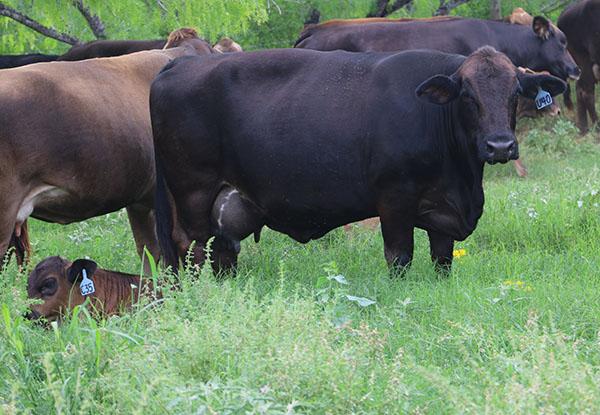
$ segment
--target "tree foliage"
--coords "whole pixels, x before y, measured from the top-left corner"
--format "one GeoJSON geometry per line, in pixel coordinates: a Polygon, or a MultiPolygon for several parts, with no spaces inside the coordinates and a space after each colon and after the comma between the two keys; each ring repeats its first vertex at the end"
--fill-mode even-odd
{"type": "MultiPolygon", "coordinates": [[[[221,36],[233,37],[248,50],[261,48],[288,47],[292,45],[310,16],[320,15],[321,21],[336,18],[354,18],[377,14],[382,10],[391,17],[429,17],[438,12],[442,6],[462,4],[450,10],[450,14],[471,17],[488,18],[490,11],[490,0],[404,0],[400,9],[396,10],[397,0],[384,1],[380,0],[0,0],[0,4],[13,8],[44,25],[83,41],[93,40],[102,35],[109,39],[152,39],[164,37],[172,30],[184,26],[194,27],[206,38],[214,42],[221,36]],[[90,22],[96,16],[103,27],[95,33],[90,22]],[[87,16],[81,10],[83,6],[92,14],[87,16]]],[[[44,36],[7,17],[0,17],[0,54],[29,52],[34,51],[60,53],[65,51],[69,45],[44,36]]],[[[506,16],[516,7],[522,7],[533,14],[543,14],[548,9],[550,18],[555,20],[570,0],[501,0],[501,15],[506,16]],[[553,8],[554,2],[559,6],[553,8]]]]}
{"type": "MultiPolygon", "coordinates": [[[[150,39],[164,37],[173,29],[185,26],[195,26],[204,37],[213,40],[225,33],[235,35],[246,31],[251,23],[259,24],[267,21],[269,7],[273,0],[108,0],[84,0],[84,4],[105,24],[106,37],[110,39],[150,39]]],[[[83,41],[90,41],[96,38],[86,19],[71,0],[1,0],[5,5],[18,10],[44,25],[72,35],[83,41]]],[[[69,46],[47,38],[8,18],[0,18],[0,53],[19,53],[34,50],[61,52],[69,46]]]]}

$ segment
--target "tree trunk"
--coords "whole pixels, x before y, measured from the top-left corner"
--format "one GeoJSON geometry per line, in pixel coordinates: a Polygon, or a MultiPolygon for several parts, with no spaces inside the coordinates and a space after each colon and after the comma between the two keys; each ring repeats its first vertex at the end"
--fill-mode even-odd
{"type": "Polygon", "coordinates": [[[491,0],[490,3],[490,18],[494,20],[499,20],[502,18],[501,9],[501,0],[491,0]]]}

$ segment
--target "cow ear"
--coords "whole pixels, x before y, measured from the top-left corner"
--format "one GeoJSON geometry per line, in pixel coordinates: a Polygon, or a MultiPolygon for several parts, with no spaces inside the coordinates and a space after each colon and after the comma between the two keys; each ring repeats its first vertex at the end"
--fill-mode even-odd
{"type": "Polygon", "coordinates": [[[549,20],[541,16],[537,16],[533,18],[532,28],[535,34],[542,39],[546,40],[549,37],[551,29],[550,22],[549,20]]]}
{"type": "Polygon", "coordinates": [[[67,273],[68,281],[72,284],[82,279],[82,270],[85,269],[87,274],[88,278],[92,276],[96,272],[97,268],[97,263],[91,260],[87,259],[78,259],[73,262],[71,266],[67,269],[67,273]]]}
{"type": "Polygon", "coordinates": [[[419,98],[438,105],[445,105],[458,97],[460,93],[460,84],[450,77],[443,75],[435,75],[422,83],[418,86],[415,92],[417,97],[419,98]]]}
{"type": "Polygon", "coordinates": [[[534,75],[519,73],[517,75],[521,88],[521,95],[531,99],[535,99],[540,88],[548,92],[552,96],[556,96],[565,92],[567,85],[564,81],[551,75],[542,74],[534,75]]]}

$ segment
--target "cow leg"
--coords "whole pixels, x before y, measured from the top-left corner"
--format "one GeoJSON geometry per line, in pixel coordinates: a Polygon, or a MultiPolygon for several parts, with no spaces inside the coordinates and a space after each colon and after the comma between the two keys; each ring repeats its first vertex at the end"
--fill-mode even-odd
{"type": "MultiPolygon", "coordinates": [[[[15,229],[17,218],[17,214],[19,207],[19,203],[14,203],[8,206],[3,203],[0,203],[0,213],[3,213],[0,217],[0,262],[0,270],[2,269],[4,264],[8,259],[7,255],[9,250],[12,246],[19,247],[17,245],[20,238],[15,235],[15,229]]],[[[19,257],[17,252],[17,261],[19,265],[22,265],[24,259],[19,257]]]]}
{"type": "Polygon", "coordinates": [[[595,82],[592,82],[589,87],[589,92],[587,104],[587,110],[590,117],[591,122],[592,126],[596,124],[598,121],[598,115],[596,111],[595,104],[595,82]]]}
{"type": "Polygon", "coordinates": [[[573,101],[571,95],[571,90],[570,83],[567,83],[567,86],[565,91],[563,95],[563,98],[564,104],[568,110],[573,111],[574,107],[573,101]]]}
{"type": "Polygon", "coordinates": [[[131,205],[126,208],[130,224],[136,245],[138,255],[142,258],[146,258],[143,265],[145,274],[150,276],[151,270],[149,262],[144,253],[144,247],[148,250],[156,262],[160,257],[160,249],[158,243],[155,226],[155,220],[153,210],[143,205],[131,205]]]}
{"type": "Polygon", "coordinates": [[[402,213],[402,209],[391,212],[380,212],[381,227],[384,243],[384,254],[392,275],[396,274],[402,276],[408,269],[413,258],[414,242],[414,222],[407,215],[402,213]]]}
{"type": "Polygon", "coordinates": [[[514,160],[514,163],[515,169],[519,177],[526,177],[528,173],[527,167],[523,164],[520,158],[516,160],[514,160]]]}
{"type": "Polygon", "coordinates": [[[429,237],[431,258],[435,265],[438,272],[449,273],[451,270],[453,257],[454,241],[451,237],[435,231],[427,231],[429,237]]]}
{"type": "MultiPolygon", "coordinates": [[[[590,110],[590,106],[594,107],[594,81],[592,71],[590,66],[587,65],[582,67],[581,75],[576,84],[577,102],[577,126],[579,127],[581,134],[587,133],[589,129],[588,125],[587,116],[588,112],[593,113],[590,110]]],[[[595,115],[595,110],[592,111],[595,115]]]]}

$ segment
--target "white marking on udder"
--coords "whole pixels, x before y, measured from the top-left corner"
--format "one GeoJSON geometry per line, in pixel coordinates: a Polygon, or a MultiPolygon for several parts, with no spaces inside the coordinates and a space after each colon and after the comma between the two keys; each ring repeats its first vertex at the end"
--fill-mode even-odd
{"type": "Polygon", "coordinates": [[[233,189],[229,191],[229,192],[225,197],[224,201],[221,205],[219,209],[219,215],[217,221],[218,225],[220,229],[223,227],[222,219],[224,212],[225,207],[229,200],[232,195],[238,193],[237,189],[233,189]]]}
{"type": "Polygon", "coordinates": [[[16,221],[18,225],[22,224],[31,214],[36,206],[36,202],[39,200],[42,195],[46,197],[56,193],[65,193],[62,190],[54,186],[46,185],[42,185],[31,190],[26,196],[21,204],[17,214],[17,221],[16,221]]]}

